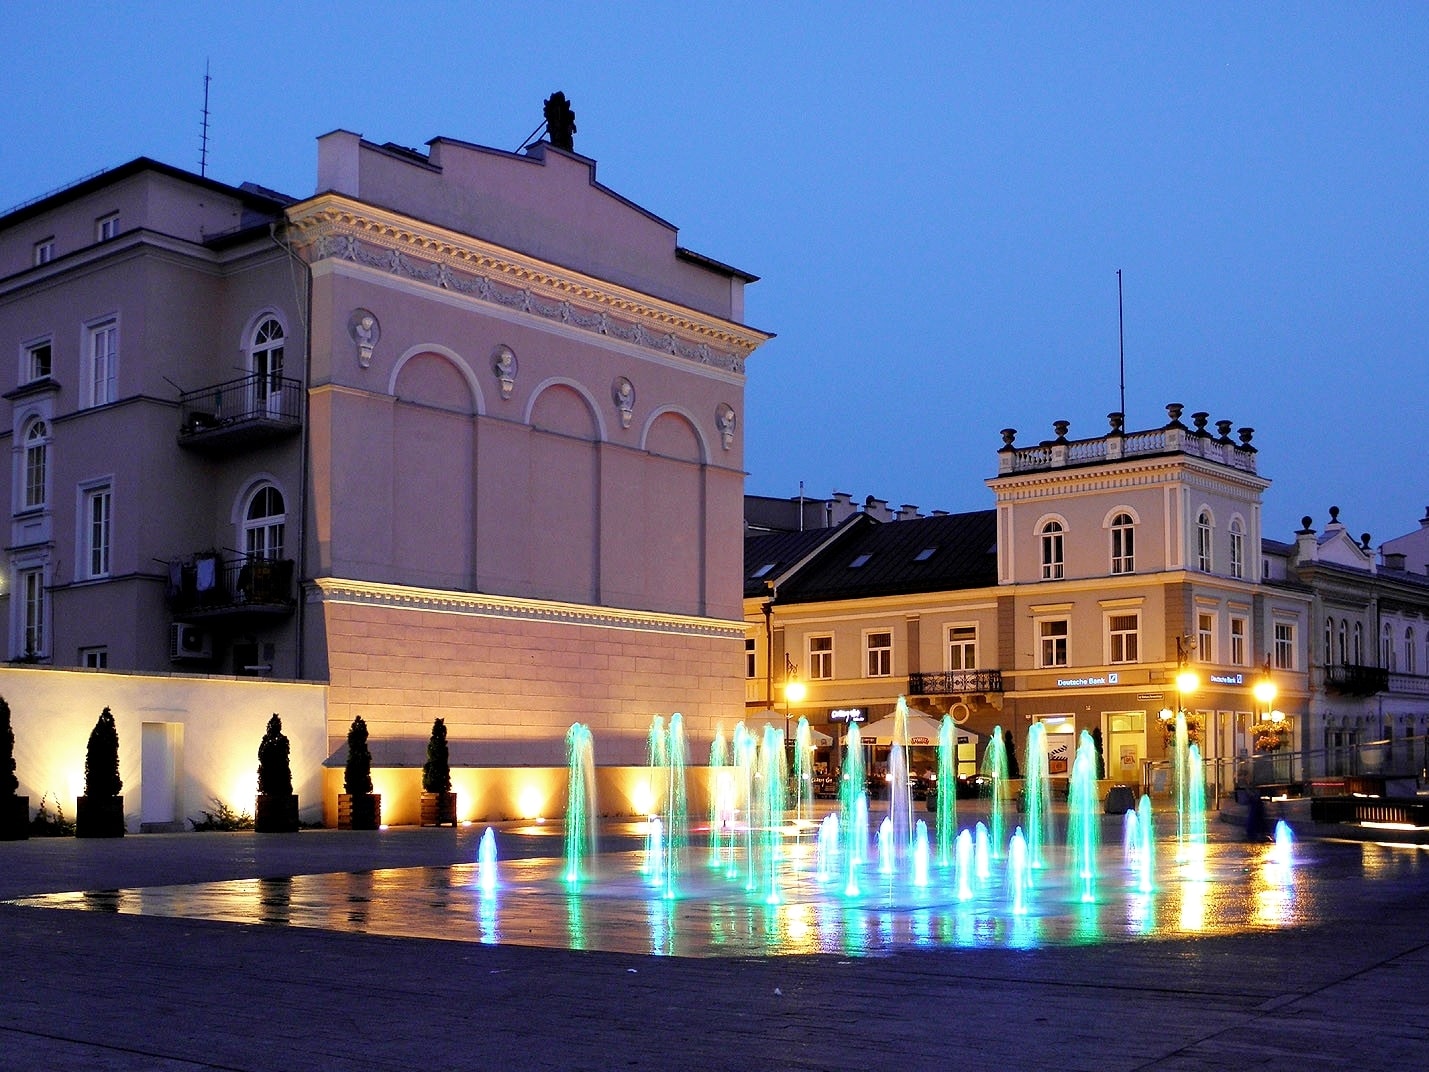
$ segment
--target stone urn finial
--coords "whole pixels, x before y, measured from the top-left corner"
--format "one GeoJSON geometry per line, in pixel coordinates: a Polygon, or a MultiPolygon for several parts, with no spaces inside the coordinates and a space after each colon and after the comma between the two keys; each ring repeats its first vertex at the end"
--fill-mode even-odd
{"type": "Polygon", "coordinates": [[[1170,403],[1165,406],[1169,419],[1166,428],[1183,428],[1185,427],[1181,422],[1180,418],[1184,408],[1183,404],[1179,403],[1170,403]]]}
{"type": "Polygon", "coordinates": [[[1070,422],[1066,420],[1055,420],[1053,424],[1054,431],[1057,437],[1057,442],[1066,442],[1066,435],[1070,426],[1070,422]]]}
{"type": "MultiPolygon", "coordinates": [[[[999,449],[1005,451],[1014,449],[1014,442],[1016,434],[1016,429],[1010,428],[1005,428],[999,431],[1003,441],[1003,446],[999,449]]],[[[1426,516],[1429,517],[1429,510],[1426,510],[1426,516]]]]}
{"type": "Polygon", "coordinates": [[[1124,434],[1124,430],[1125,414],[1119,411],[1113,411],[1107,415],[1110,427],[1110,434],[1119,435],[1124,434]]]}
{"type": "Polygon", "coordinates": [[[1219,434],[1219,442],[1224,443],[1231,443],[1232,441],[1229,434],[1232,427],[1232,421],[1223,419],[1215,422],[1217,430],[1219,434]]]}

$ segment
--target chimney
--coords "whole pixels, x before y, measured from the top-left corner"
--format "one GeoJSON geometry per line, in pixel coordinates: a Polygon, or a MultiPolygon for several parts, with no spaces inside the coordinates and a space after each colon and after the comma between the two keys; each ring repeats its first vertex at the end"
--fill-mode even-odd
{"type": "Polygon", "coordinates": [[[917,506],[912,504],[903,504],[898,511],[896,518],[898,520],[911,520],[920,518],[921,515],[917,506]]]}
{"type": "Polygon", "coordinates": [[[1312,517],[1305,515],[1302,519],[1302,529],[1297,531],[1295,558],[1296,564],[1302,564],[1316,561],[1318,556],[1318,545],[1315,531],[1311,526],[1312,517]]]}

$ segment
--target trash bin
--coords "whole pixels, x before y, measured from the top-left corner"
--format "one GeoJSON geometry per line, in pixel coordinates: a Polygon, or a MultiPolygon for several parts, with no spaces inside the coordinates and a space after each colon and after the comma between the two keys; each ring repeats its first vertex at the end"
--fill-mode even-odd
{"type": "Polygon", "coordinates": [[[1135,792],[1133,787],[1127,784],[1114,784],[1107,792],[1104,803],[1104,813],[1109,814],[1122,814],[1135,809],[1137,805],[1135,792]]]}

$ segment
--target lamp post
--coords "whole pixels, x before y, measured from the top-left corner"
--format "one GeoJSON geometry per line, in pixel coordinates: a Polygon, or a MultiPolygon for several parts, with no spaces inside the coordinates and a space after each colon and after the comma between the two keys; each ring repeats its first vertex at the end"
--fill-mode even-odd
{"type": "Polygon", "coordinates": [[[797,670],[790,657],[786,653],[786,664],[785,668],[786,678],[784,689],[786,705],[786,720],[785,735],[786,749],[793,742],[790,733],[791,704],[795,702],[802,702],[806,695],[806,686],[799,680],[797,670]]]}
{"type": "Polygon", "coordinates": [[[1185,698],[1195,693],[1199,687],[1199,675],[1188,666],[1188,655],[1184,643],[1184,638],[1178,636],[1176,640],[1177,660],[1177,669],[1174,680],[1177,702],[1175,710],[1163,709],[1160,713],[1160,718],[1165,722],[1171,722],[1177,713],[1187,715],[1184,708],[1185,698]]]}

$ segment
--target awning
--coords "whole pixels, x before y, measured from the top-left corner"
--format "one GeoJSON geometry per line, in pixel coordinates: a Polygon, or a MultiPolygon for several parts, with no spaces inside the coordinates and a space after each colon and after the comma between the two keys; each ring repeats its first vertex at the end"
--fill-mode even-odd
{"type": "MultiPolygon", "coordinates": [[[[787,718],[784,712],[771,709],[754,712],[747,716],[746,722],[752,726],[761,720],[776,725],[787,718]]],[[[834,743],[834,738],[809,725],[813,747],[826,747],[834,743]]],[[[797,717],[788,721],[788,729],[791,739],[797,733],[797,717]]]]}
{"type": "MultiPolygon", "coordinates": [[[[908,745],[914,747],[935,747],[939,744],[942,719],[928,712],[910,709],[907,718],[908,745]]],[[[861,739],[866,743],[890,746],[893,742],[895,715],[890,715],[860,727],[861,739]]],[[[953,725],[953,740],[956,745],[975,744],[980,735],[965,726],[953,725]]]]}

